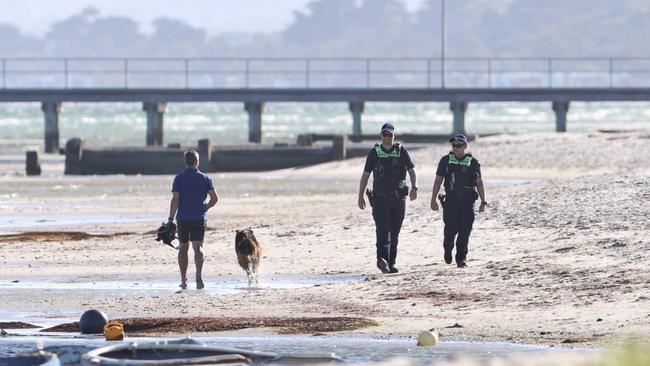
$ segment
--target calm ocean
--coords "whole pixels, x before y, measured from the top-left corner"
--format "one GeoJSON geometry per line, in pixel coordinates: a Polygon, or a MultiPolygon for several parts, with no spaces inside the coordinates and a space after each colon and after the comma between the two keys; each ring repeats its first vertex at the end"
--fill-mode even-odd
{"type": "MultiPolygon", "coordinates": [[[[141,103],[65,103],[60,118],[61,147],[71,137],[82,137],[92,146],[144,145],[146,125],[141,103]]],[[[184,145],[194,145],[199,138],[210,138],[218,144],[234,144],[247,142],[247,116],[241,103],[170,103],[165,117],[164,128],[164,143],[178,142],[184,145]]],[[[265,142],[294,142],[299,133],[351,133],[352,118],[346,103],[268,103],[263,118],[263,134],[265,142]]],[[[469,105],[466,117],[467,133],[515,133],[555,131],[554,117],[550,103],[474,103],[469,105]]],[[[364,134],[376,131],[383,122],[392,121],[401,133],[445,134],[451,131],[452,116],[447,103],[366,103],[362,127],[364,134]]],[[[650,131],[650,102],[632,102],[583,103],[573,102],[568,117],[568,131],[590,132],[600,130],[635,130],[650,131]]],[[[44,122],[39,103],[0,103],[0,154],[17,154],[29,149],[43,149],[44,122]]]]}

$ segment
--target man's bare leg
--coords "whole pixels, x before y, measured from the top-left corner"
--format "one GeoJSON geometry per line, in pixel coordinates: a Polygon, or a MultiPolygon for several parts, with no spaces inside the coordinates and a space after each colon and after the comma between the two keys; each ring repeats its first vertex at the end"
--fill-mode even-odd
{"type": "Polygon", "coordinates": [[[204,261],[203,241],[193,241],[192,243],[194,254],[194,258],[196,269],[196,283],[197,289],[201,289],[205,287],[202,278],[202,269],[204,261]]]}
{"type": "Polygon", "coordinates": [[[189,242],[187,243],[181,243],[179,247],[178,254],[178,261],[181,277],[181,284],[178,286],[183,289],[187,289],[187,276],[188,261],[189,263],[188,256],[189,242]]]}

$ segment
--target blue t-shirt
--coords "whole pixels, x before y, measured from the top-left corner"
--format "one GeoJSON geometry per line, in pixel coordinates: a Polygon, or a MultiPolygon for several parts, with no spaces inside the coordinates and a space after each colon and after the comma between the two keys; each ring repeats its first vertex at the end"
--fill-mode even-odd
{"type": "Polygon", "coordinates": [[[180,200],[178,210],[176,216],[176,220],[197,220],[206,218],[206,209],[205,201],[209,191],[214,189],[211,179],[205,174],[197,169],[188,168],[183,172],[177,175],[173,182],[172,192],[178,192],[180,196],[180,200]]]}

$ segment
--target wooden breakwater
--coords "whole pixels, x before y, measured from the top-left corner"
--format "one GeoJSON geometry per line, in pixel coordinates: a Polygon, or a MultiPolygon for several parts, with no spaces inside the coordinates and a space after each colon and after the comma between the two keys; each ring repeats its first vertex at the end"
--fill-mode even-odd
{"type": "Polygon", "coordinates": [[[89,175],[94,174],[175,174],[184,169],[183,152],[189,149],[195,149],[200,154],[200,170],[208,172],[265,171],[318,164],[330,161],[345,159],[349,156],[359,156],[359,149],[349,149],[347,136],[334,136],[331,145],[313,145],[309,139],[299,138],[300,144],[251,145],[233,146],[216,146],[208,139],[201,139],[195,147],[182,147],[178,145],[171,145],[167,147],[152,146],[148,147],[90,147],[83,139],[74,138],[67,141],[65,149],[65,174],[89,175]]]}

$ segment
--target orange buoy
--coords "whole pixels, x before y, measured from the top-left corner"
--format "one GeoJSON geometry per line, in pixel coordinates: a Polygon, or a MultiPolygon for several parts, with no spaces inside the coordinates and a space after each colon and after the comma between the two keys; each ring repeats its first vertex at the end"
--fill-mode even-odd
{"type": "Polygon", "coordinates": [[[105,325],[103,329],[104,331],[105,339],[108,341],[116,341],[123,340],[125,335],[124,333],[123,324],[116,321],[111,321],[105,325]]]}

